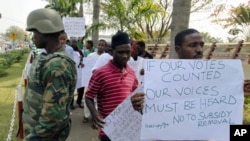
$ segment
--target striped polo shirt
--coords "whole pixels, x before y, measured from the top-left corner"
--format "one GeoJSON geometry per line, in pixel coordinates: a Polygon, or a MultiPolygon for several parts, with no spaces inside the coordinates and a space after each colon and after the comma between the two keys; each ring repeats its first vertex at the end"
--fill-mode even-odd
{"type": "MultiPolygon", "coordinates": [[[[90,80],[88,88],[86,92],[86,97],[91,98],[97,97],[98,111],[102,116],[104,118],[110,114],[117,106],[125,100],[127,96],[131,94],[138,86],[138,81],[136,77],[135,72],[127,65],[123,72],[117,68],[117,67],[112,64],[111,59],[107,64],[97,69],[94,72],[90,80]]],[[[102,132],[101,130],[100,135],[104,135],[103,130],[102,132]]]]}

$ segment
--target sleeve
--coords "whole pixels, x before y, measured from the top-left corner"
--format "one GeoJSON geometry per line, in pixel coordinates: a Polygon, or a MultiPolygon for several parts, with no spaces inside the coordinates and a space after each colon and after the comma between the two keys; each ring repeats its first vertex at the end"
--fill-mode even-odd
{"type": "Polygon", "coordinates": [[[34,137],[35,138],[39,136],[40,137],[45,139],[49,137],[53,137],[54,136],[68,125],[68,121],[67,106],[69,102],[69,98],[70,96],[68,88],[69,88],[67,81],[70,81],[69,77],[67,77],[67,71],[58,68],[51,70],[47,69],[47,71],[45,71],[43,76],[44,80],[45,90],[42,98],[43,100],[42,108],[39,119],[36,126],[34,131],[30,137],[30,138],[34,137]]]}
{"type": "Polygon", "coordinates": [[[103,65],[102,60],[102,58],[100,56],[95,63],[91,70],[92,72],[98,68],[103,65]]]}
{"type": "Polygon", "coordinates": [[[86,97],[93,99],[96,97],[100,90],[101,86],[101,85],[98,72],[93,72],[93,74],[90,79],[90,81],[88,87],[88,88],[85,95],[86,95],[86,97]]]}
{"type": "Polygon", "coordinates": [[[97,69],[103,66],[109,62],[110,59],[111,61],[112,57],[113,56],[107,55],[102,55],[99,57],[98,58],[91,70],[92,72],[97,69]]]}

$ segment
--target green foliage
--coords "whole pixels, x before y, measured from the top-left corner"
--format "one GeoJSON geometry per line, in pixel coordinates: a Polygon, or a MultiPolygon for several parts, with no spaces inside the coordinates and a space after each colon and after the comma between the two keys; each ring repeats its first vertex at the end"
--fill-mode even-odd
{"type": "Polygon", "coordinates": [[[77,17],[79,16],[79,12],[77,8],[77,4],[81,3],[84,1],[82,0],[51,0],[49,4],[44,7],[46,8],[50,8],[56,10],[62,17],[73,16],[77,16],[77,17]]]}
{"type": "Polygon", "coordinates": [[[250,104],[250,97],[246,97],[244,102],[246,103],[244,104],[250,104]]]}
{"type": "Polygon", "coordinates": [[[20,61],[24,54],[29,52],[29,49],[28,48],[24,48],[24,49],[17,50],[13,50],[3,54],[0,54],[0,77],[6,76],[8,74],[6,70],[12,65],[12,64],[17,63],[20,61]]]}
{"type": "Polygon", "coordinates": [[[116,31],[123,31],[127,32],[133,37],[135,37],[139,39],[144,39],[148,36],[147,35],[146,25],[142,23],[146,20],[149,21],[151,16],[152,17],[159,17],[158,14],[165,14],[165,12],[159,4],[150,0],[128,0],[130,1],[124,0],[109,0],[102,3],[101,4],[101,8],[103,13],[101,22],[96,22],[91,25],[87,30],[87,34],[90,34],[98,28],[99,30],[103,30],[112,29],[116,31]]]}
{"type": "Polygon", "coordinates": [[[231,7],[229,12],[228,12],[226,17],[221,15],[225,15],[225,5],[223,5],[219,6],[211,16],[212,17],[214,18],[213,22],[214,22],[221,25],[226,29],[227,27],[229,30],[229,34],[233,35],[233,36],[229,41],[234,38],[240,40],[250,41],[250,10],[249,5],[250,7],[250,2],[249,0],[248,4],[240,4],[239,6],[235,7],[231,7]]]}
{"type": "Polygon", "coordinates": [[[250,97],[246,97],[244,103],[244,120],[243,118],[244,124],[250,124],[250,113],[249,115],[250,111],[250,97]]]}
{"type": "Polygon", "coordinates": [[[250,22],[250,8],[243,4],[244,5],[241,5],[238,7],[232,10],[233,15],[234,14],[232,18],[233,18],[235,23],[241,25],[245,23],[245,24],[249,24],[250,22]]]}
{"type": "Polygon", "coordinates": [[[1,69],[1,64],[0,67],[0,77],[6,76],[7,74],[6,69],[5,71],[2,67],[1,69]]]}
{"type": "Polygon", "coordinates": [[[10,41],[13,41],[10,37],[11,32],[12,33],[15,33],[16,35],[16,39],[14,41],[16,41],[21,42],[27,40],[25,41],[29,41],[30,39],[27,32],[20,28],[16,26],[10,26],[3,35],[4,37],[10,41]]]}
{"type": "MultiPolygon", "coordinates": [[[[15,141],[19,140],[14,136],[17,134],[18,126],[18,117],[17,112],[18,114],[17,110],[16,113],[13,113],[13,105],[16,93],[15,92],[16,86],[21,82],[22,70],[23,70],[29,54],[27,51],[29,50],[27,50],[25,54],[24,53],[19,63],[15,63],[11,65],[12,66],[7,69],[4,70],[9,73],[3,77],[0,77],[0,107],[1,111],[0,118],[0,140],[3,141],[7,139],[7,134],[8,136],[11,120],[13,114],[16,114],[13,131],[12,133],[12,137],[10,141],[15,141]]],[[[1,72],[1,68],[0,66],[0,70],[1,72]]]]}

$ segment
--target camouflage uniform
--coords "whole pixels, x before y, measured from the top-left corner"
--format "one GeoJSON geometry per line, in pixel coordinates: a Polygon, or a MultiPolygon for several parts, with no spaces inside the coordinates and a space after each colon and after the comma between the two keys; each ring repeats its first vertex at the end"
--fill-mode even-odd
{"type": "Polygon", "coordinates": [[[76,83],[77,75],[75,64],[72,59],[63,52],[58,52],[50,54],[42,53],[35,59],[31,67],[28,78],[28,84],[26,88],[23,105],[23,120],[25,132],[25,140],[30,141],[65,141],[69,134],[71,124],[70,117],[69,105],[72,100],[75,87],[76,83]]]}

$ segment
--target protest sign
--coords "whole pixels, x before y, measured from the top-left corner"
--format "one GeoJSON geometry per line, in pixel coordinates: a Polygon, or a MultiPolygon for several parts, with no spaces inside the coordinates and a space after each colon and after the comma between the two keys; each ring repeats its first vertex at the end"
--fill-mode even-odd
{"type": "Polygon", "coordinates": [[[243,95],[243,81],[244,79],[243,72],[240,60],[179,60],[161,60],[152,59],[154,60],[145,60],[144,68],[145,72],[144,91],[146,94],[142,120],[141,139],[175,140],[202,140],[213,139],[227,141],[229,140],[229,124],[242,124],[244,96],[243,95]]]}
{"type": "Polygon", "coordinates": [[[77,76],[76,89],[81,88],[83,86],[82,81],[82,76],[81,78],[82,74],[82,69],[83,68],[79,67],[80,61],[80,56],[79,52],[75,51],[74,51],[73,55],[73,59],[75,63],[75,66],[77,70],[77,76]]]}
{"type": "Polygon", "coordinates": [[[139,141],[140,139],[141,119],[142,115],[137,111],[136,112],[133,108],[130,100],[131,96],[137,92],[141,92],[143,91],[143,87],[139,87],[129,96],[114,110],[113,110],[111,114],[105,118],[105,122],[103,131],[104,131],[107,136],[113,141],[139,141]]]}
{"type": "Polygon", "coordinates": [[[63,20],[64,27],[65,31],[67,34],[67,36],[72,37],[81,37],[85,36],[85,19],[82,17],[64,17],[63,20]]]}
{"type": "Polygon", "coordinates": [[[143,77],[140,73],[140,72],[142,68],[143,59],[139,60],[136,61],[132,60],[128,61],[128,63],[127,64],[133,69],[135,73],[137,78],[138,78],[139,83],[142,84],[143,82],[143,77]]]}
{"type": "Polygon", "coordinates": [[[84,66],[82,70],[82,76],[81,74],[82,80],[82,85],[85,87],[87,87],[89,83],[90,79],[92,75],[92,69],[94,65],[98,58],[93,57],[87,58],[89,57],[85,58],[84,57],[83,62],[84,66]]]}

